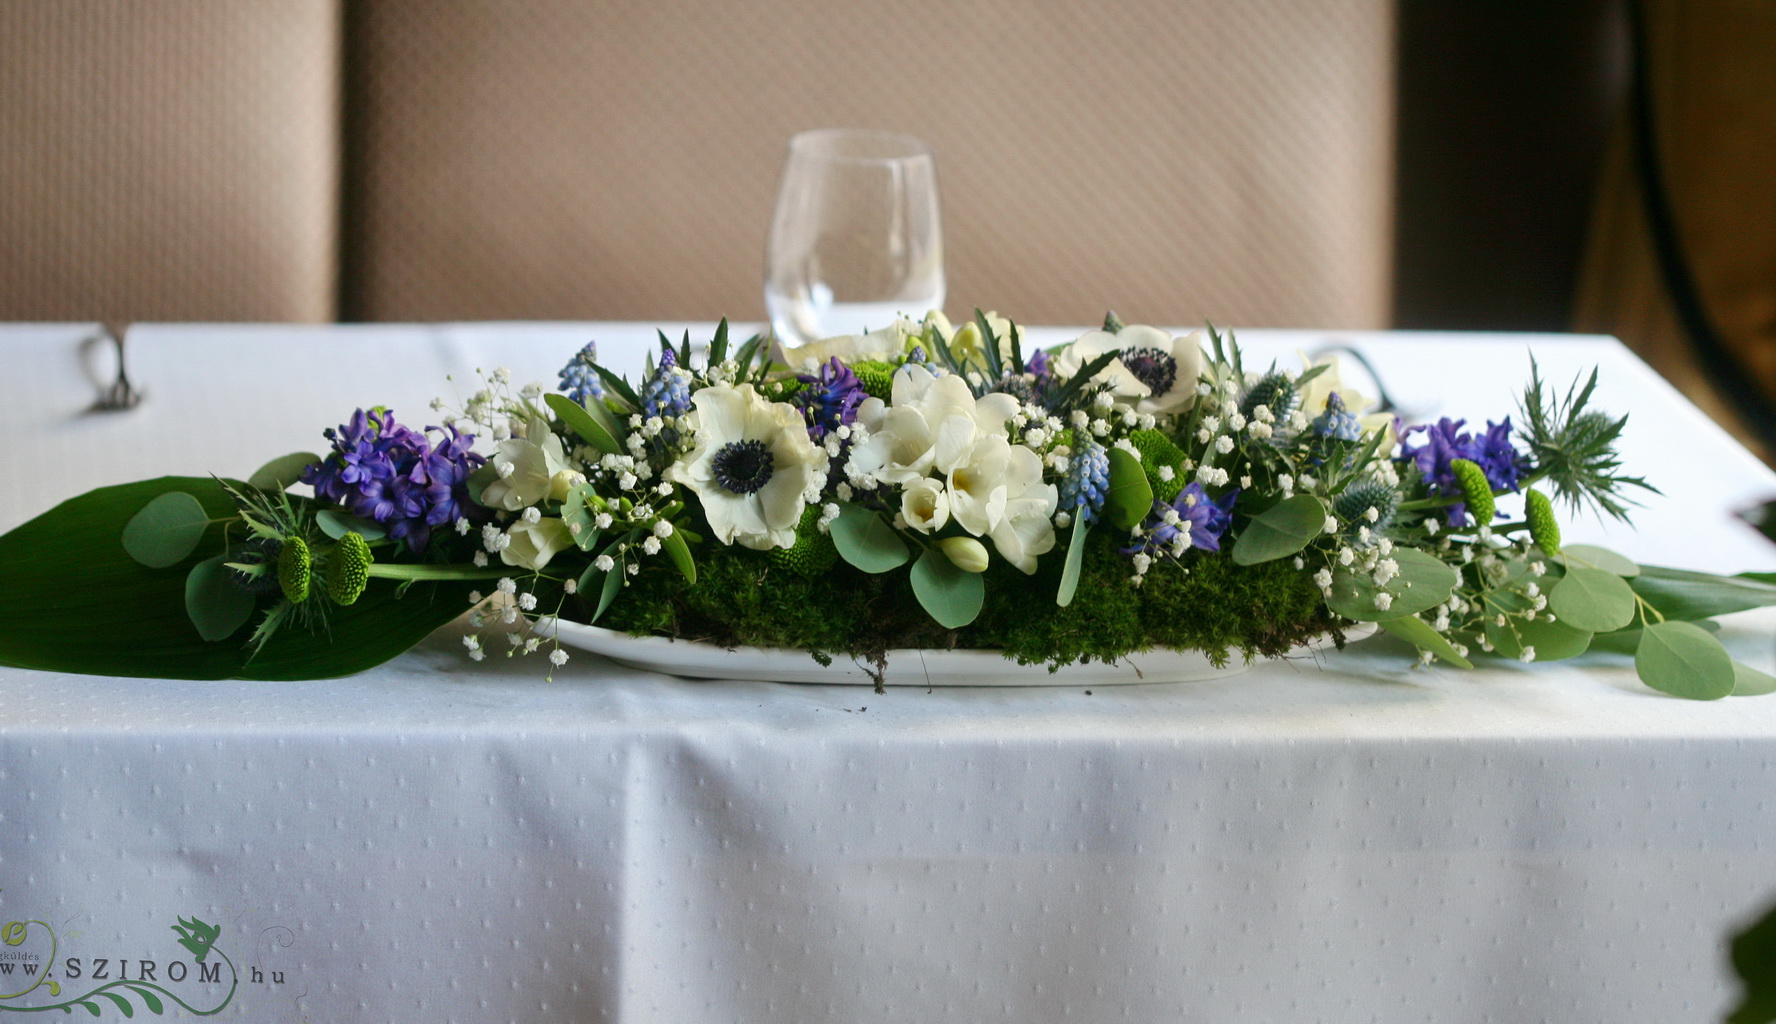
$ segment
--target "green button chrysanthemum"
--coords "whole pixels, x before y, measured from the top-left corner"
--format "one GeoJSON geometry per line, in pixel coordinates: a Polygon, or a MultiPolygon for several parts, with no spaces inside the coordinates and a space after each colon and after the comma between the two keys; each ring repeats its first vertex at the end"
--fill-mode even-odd
{"type": "Polygon", "coordinates": [[[851,369],[859,384],[867,395],[887,401],[891,400],[894,367],[882,361],[867,360],[852,364],[851,369]]]}
{"type": "Polygon", "coordinates": [[[1451,471],[1461,491],[1466,508],[1477,526],[1488,526],[1492,521],[1497,511],[1491,486],[1482,468],[1475,462],[1465,459],[1453,459],[1450,464],[1451,471]]]}
{"type": "Polygon", "coordinates": [[[1526,491],[1526,517],[1532,539],[1543,552],[1551,557],[1560,554],[1560,530],[1553,511],[1551,500],[1539,491],[1533,489],[1526,491]]]}
{"type": "Polygon", "coordinates": [[[1149,429],[1133,431],[1129,436],[1129,440],[1141,454],[1141,463],[1156,498],[1168,502],[1177,497],[1186,482],[1181,468],[1186,454],[1166,434],[1158,430],[1149,429]],[[1171,480],[1161,480],[1158,470],[1161,466],[1170,466],[1174,471],[1171,480]]]}
{"type": "Polygon", "coordinates": [[[308,599],[312,575],[312,555],[309,547],[302,537],[292,535],[284,538],[277,565],[277,577],[283,596],[293,603],[300,603],[308,599]]]}
{"type": "Polygon", "coordinates": [[[808,505],[797,527],[795,543],[788,548],[771,548],[768,556],[773,564],[796,573],[805,578],[813,578],[829,571],[837,560],[836,546],[828,534],[820,532],[817,526],[820,514],[819,505],[808,505]]]}
{"type": "Polygon", "coordinates": [[[368,569],[374,559],[368,543],[362,535],[355,532],[349,532],[340,538],[329,558],[327,566],[327,591],[330,598],[339,605],[349,605],[355,602],[363,592],[368,580],[368,569]]]}

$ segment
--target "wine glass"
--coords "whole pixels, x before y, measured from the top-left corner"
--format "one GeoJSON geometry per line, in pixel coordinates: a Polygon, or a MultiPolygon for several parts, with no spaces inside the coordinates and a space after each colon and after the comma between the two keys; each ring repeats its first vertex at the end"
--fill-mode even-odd
{"type": "Polygon", "coordinates": [[[928,310],[941,308],[945,293],[942,240],[934,161],[930,146],[916,138],[884,132],[839,129],[802,132],[791,138],[767,246],[765,300],[776,338],[782,347],[790,350],[818,339],[888,327],[900,313],[918,319],[928,310]]]}

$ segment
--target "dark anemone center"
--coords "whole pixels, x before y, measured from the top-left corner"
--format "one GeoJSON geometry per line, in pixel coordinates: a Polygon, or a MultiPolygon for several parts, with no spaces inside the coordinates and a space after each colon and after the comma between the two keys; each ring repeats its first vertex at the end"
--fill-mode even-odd
{"type": "Polygon", "coordinates": [[[1171,391],[1177,380],[1177,361],[1171,354],[1150,347],[1124,349],[1119,355],[1123,365],[1142,383],[1147,386],[1153,396],[1165,395],[1171,391]]]}
{"type": "Polygon", "coordinates": [[[728,443],[718,450],[712,460],[712,471],[717,482],[726,489],[737,494],[753,494],[767,484],[773,474],[774,456],[762,440],[755,439],[728,443]]]}

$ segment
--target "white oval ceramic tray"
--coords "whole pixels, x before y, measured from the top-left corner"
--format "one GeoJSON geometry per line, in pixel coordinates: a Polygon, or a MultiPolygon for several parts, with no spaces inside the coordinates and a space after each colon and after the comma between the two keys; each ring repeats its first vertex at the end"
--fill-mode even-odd
{"type": "MultiPolygon", "coordinates": [[[[1159,649],[1127,656],[1110,665],[1097,662],[1071,665],[1051,673],[1045,664],[1023,666],[990,650],[901,649],[888,652],[884,684],[911,686],[1084,686],[1196,681],[1228,677],[1244,672],[1250,666],[1235,655],[1224,668],[1216,668],[1202,652],[1159,649]]],[[[824,668],[804,651],[748,647],[726,648],[709,644],[658,637],[636,637],[599,627],[545,618],[536,625],[539,633],[554,631],[562,643],[599,654],[625,666],[693,679],[771,681],[789,683],[874,685],[875,681],[863,666],[840,656],[824,668]]],[[[1293,649],[1290,656],[1307,655],[1333,646],[1330,638],[1320,638],[1293,649]]],[[[1362,624],[1345,631],[1348,642],[1362,639],[1376,631],[1372,624],[1362,624]]]]}

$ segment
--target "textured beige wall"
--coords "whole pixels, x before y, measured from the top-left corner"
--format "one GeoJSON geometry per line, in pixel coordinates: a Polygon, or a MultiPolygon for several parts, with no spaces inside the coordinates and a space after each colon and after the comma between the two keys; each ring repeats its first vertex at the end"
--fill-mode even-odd
{"type": "Polygon", "coordinates": [[[339,13],[337,0],[0,0],[0,319],[326,320],[332,318],[336,270],[339,13]]]}
{"type": "Polygon", "coordinates": [[[921,135],[936,147],[945,212],[951,312],[991,306],[1027,322],[1088,323],[1112,306],[1132,321],[1385,327],[1390,303],[1393,19],[1392,0],[1163,0],[1094,4],[976,0],[884,0],[874,3],[690,0],[637,3],[363,0],[351,7],[353,121],[349,130],[347,315],[372,319],[542,317],[762,317],[762,257],[771,203],[787,137],[808,127],[874,127],[921,135]]]}

